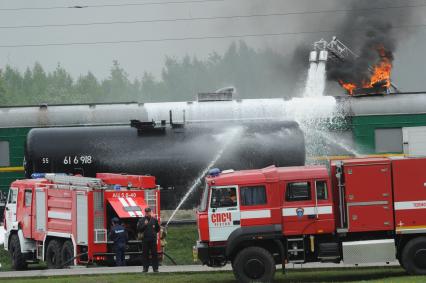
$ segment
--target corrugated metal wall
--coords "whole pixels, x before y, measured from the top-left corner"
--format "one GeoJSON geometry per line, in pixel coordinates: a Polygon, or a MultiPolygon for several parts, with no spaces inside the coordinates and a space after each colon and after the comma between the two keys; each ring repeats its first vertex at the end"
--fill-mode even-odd
{"type": "MultiPolygon", "coordinates": [[[[376,150],[375,129],[396,128],[401,128],[405,127],[426,126],[426,114],[407,114],[405,115],[378,115],[356,116],[351,117],[351,125],[354,141],[359,152],[366,154],[371,154],[378,153],[376,150]]],[[[402,149],[400,152],[388,152],[391,153],[402,153],[402,149]]]]}

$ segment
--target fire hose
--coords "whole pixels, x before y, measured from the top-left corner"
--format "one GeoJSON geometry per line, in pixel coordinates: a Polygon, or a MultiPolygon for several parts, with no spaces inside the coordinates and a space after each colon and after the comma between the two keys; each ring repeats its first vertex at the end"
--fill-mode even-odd
{"type": "MultiPolygon", "coordinates": [[[[167,243],[165,239],[167,235],[167,227],[169,226],[165,225],[167,226],[161,226],[160,234],[161,246],[162,246],[164,250],[164,248],[167,244],[167,243]]],[[[163,250],[163,254],[175,265],[177,265],[176,261],[169,255],[165,252],[163,250]]]]}
{"type": "Polygon", "coordinates": [[[173,258],[171,256],[164,252],[163,254],[175,265],[177,265],[177,264],[173,258]]]}
{"type": "Polygon", "coordinates": [[[67,266],[67,264],[71,262],[75,259],[81,256],[88,254],[88,252],[84,252],[86,253],[82,253],[75,256],[69,259],[69,260],[64,263],[62,263],[61,268],[63,268],[67,266]]]}

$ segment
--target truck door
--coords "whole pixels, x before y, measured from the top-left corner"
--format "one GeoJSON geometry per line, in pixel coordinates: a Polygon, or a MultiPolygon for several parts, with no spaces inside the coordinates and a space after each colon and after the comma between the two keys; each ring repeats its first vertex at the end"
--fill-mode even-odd
{"type": "Polygon", "coordinates": [[[224,187],[211,187],[211,195],[209,209],[209,229],[210,241],[226,241],[232,232],[240,227],[240,213],[239,194],[237,186],[228,186],[224,187]]]}
{"type": "Polygon", "coordinates": [[[31,237],[32,225],[32,206],[33,200],[32,202],[33,197],[33,193],[32,189],[25,189],[24,192],[24,199],[22,211],[23,211],[23,220],[22,218],[23,224],[23,231],[24,237],[29,238],[31,237]]]}
{"type": "Polygon", "coordinates": [[[16,222],[16,207],[18,192],[18,188],[10,188],[7,201],[6,208],[5,208],[6,228],[5,226],[6,231],[10,231],[12,228],[13,222],[16,222]]]}
{"type": "Polygon", "coordinates": [[[285,235],[295,235],[312,234],[329,233],[334,231],[334,221],[331,195],[329,182],[326,180],[316,179],[318,180],[310,180],[287,182],[285,192],[283,208],[282,214],[283,218],[283,231],[285,235]]]}
{"type": "Polygon", "coordinates": [[[287,182],[286,187],[282,214],[283,218],[283,231],[285,235],[291,235],[312,234],[315,224],[315,204],[312,189],[312,185],[310,181],[296,181],[292,182],[287,182]]]}

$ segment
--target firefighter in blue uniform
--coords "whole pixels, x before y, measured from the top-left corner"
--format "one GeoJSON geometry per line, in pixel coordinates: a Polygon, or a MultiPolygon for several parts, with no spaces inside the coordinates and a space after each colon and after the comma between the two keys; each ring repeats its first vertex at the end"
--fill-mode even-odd
{"type": "Polygon", "coordinates": [[[125,228],[120,223],[119,219],[115,216],[112,220],[112,227],[109,233],[109,239],[114,242],[114,247],[116,259],[116,265],[119,266],[124,266],[125,264],[125,250],[128,239],[128,234],[125,228]]]}
{"type": "Polygon", "coordinates": [[[149,257],[151,254],[152,267],[154,272],[158,272],[158,265],[157,242],[157,233],[160,232],[160,227],[158,222],[156,218],[151,215],[151,210],[148,206],[145,210],[145,217],[140,218],[137,224],[138,231],[142,234],[143,252],[143,272],[147,272],[150,264],[149,257]]]}

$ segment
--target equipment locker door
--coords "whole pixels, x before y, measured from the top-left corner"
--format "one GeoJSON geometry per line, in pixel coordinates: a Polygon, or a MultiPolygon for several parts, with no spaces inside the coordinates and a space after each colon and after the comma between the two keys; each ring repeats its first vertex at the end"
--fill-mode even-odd
{"type": "Polygon", "coordinates": [[[209,208],[209,229],[210,241],[226,241],[232,232],[241,227],[240,222],[240,213],[239,194],[237,186],[228,186],[224,187],[211,187],[211,196],[209,208]]]}
{"type": "Polygon", "coordinates": [[[25,189],[24,192],[24,199],[22,211],[23,211],[23,224],[24,222],[23,229],[23,233],[25,238],[30,238],[32,235],[32,210],[33,200],[32,202],[33,197],[33,193],[32,189],[25,189]]]}
{"type": "Polygon", "coordinates": [[[345,197],[347,209],[348,225],[349,232],[356,232],[390,230],[394,230],[394,221],[392,205],[393,201],[392,196],[393,195],[392,188],[391,165],[386,163],[379,163],[375,164],[345,165],[344,171],[345,175],[345,197]]]}

